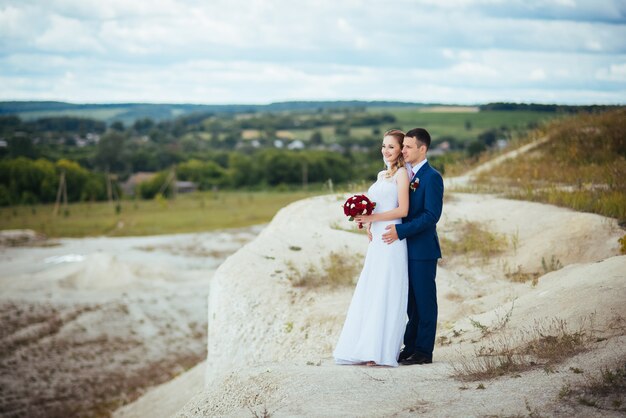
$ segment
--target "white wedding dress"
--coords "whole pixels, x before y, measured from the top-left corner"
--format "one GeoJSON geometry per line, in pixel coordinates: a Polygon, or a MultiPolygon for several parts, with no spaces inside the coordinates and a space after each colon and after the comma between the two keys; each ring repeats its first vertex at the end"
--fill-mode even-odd
{"type": "MultiPolygon", "coordinates": [[[[400,350],[407,320],[408,274],[408,265],[406,241],[395,240],[392,244],[387,244],[382,241],[382,235],[387,225],[401,223],[401,218],[389,221],[373,222],[371,229],[373,238],[369,245],[362,270],[351,302],[341,334],[333,355],[337,364],[355,364],[372,361],[379,365],[398,366],[397,358],[400,350]]],[[[396,181],[398,174],[405,173],[403,169],[392,178],[385,178],[385,171],[379,173],[377,181],[369,188],[367,196],[377,204],[374,213],[385,212],[398,207],[398,197],[396,181]]]]}

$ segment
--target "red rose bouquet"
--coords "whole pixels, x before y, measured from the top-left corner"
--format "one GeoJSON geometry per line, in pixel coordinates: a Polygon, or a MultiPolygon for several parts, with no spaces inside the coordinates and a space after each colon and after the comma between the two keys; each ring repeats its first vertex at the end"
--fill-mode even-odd
{"type": "MultiPolygon", "coordinates": [[[[371,201],[367,196],[363,195],[354,195],[346,200],[343,206],[344,214],[349,217],[349,221],[353,221],[355,216],[362,215],[371,215],[373,211],[376,206],[376,203],[371,201]]],[[[363,226],[362,223],[359,222],[358,228],[362,230],[363,226]]]]}

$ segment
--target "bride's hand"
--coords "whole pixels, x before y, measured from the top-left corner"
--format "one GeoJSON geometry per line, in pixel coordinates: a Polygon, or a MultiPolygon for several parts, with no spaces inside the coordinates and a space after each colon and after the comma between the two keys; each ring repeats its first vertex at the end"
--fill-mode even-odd
{"type": "Polygon", "coordinates": [[[358,215],[354,217],[354,221],[357,222],[365,224],[365,223],[369,223],[373,222],[373,215],[358,215]]]}
{"type": "Polygon", "coordinates": [[[369,242],[371,242],[373,238],[372,236],[371,229],[371,223],[368,223],[367,225],[367,229],[366,229],[369,242]]]}

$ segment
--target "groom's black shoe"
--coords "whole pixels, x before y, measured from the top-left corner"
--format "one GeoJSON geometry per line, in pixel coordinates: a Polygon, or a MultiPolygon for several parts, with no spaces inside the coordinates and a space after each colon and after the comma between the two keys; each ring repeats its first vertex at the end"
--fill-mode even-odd
{"type": "Polygon", "coordinates": [[[406,350],[402,350],[399,354],[398,357],[398,361],[399,363],[405,360],[412,355],[408,352],[406,350]]]}
{"type": "Polygon", "coordinates": [[[411,365],[420,364],[418,365],[427,364],[431,364],[432,362],[432,358],[424,356],[424,355],[417,353],[416,353],[401,361],[399,362],[403,365],[411,365]]]}

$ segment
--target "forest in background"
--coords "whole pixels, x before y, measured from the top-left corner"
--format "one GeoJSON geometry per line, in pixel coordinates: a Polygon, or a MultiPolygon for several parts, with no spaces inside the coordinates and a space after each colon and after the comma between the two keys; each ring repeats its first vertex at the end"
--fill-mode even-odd
{"type": "Polygon", "coordinates": [[[470,163],[482,153],[500,147],[549,120],[581,111],[594,112],[605,110],[608,106],[572,106],[493,103],[477,107],[453,107],[391,102],[299,102],[264,105],[235,105],[213,106],[191,105],[74,105],[55,102],[2,102],[0,106],[0,206],[53,202],[57,197],[63,172],[68,201],[95,201],[109,199],[111,195],[123,196],[121,184],[137,172],[157,173],[137,186],[131,193],[146,198],[171,194],[175,186],[168,179],[191,182],[200,190],[286,190],[319,185],[331,181],[335,184],[373,179],[383,166],[379,148],[383,132],[390,128],[409,129],[419,125],[429,130],[433,138],[429,161],[445,174],[470,163]],[[112,117],[111,108],[135,112],[133,120],[112,117]],[[156,110],[184,113],[172,118],[149,117],[156,110]],[[71,116],[54,112],[75,112],[71,116]]]}

